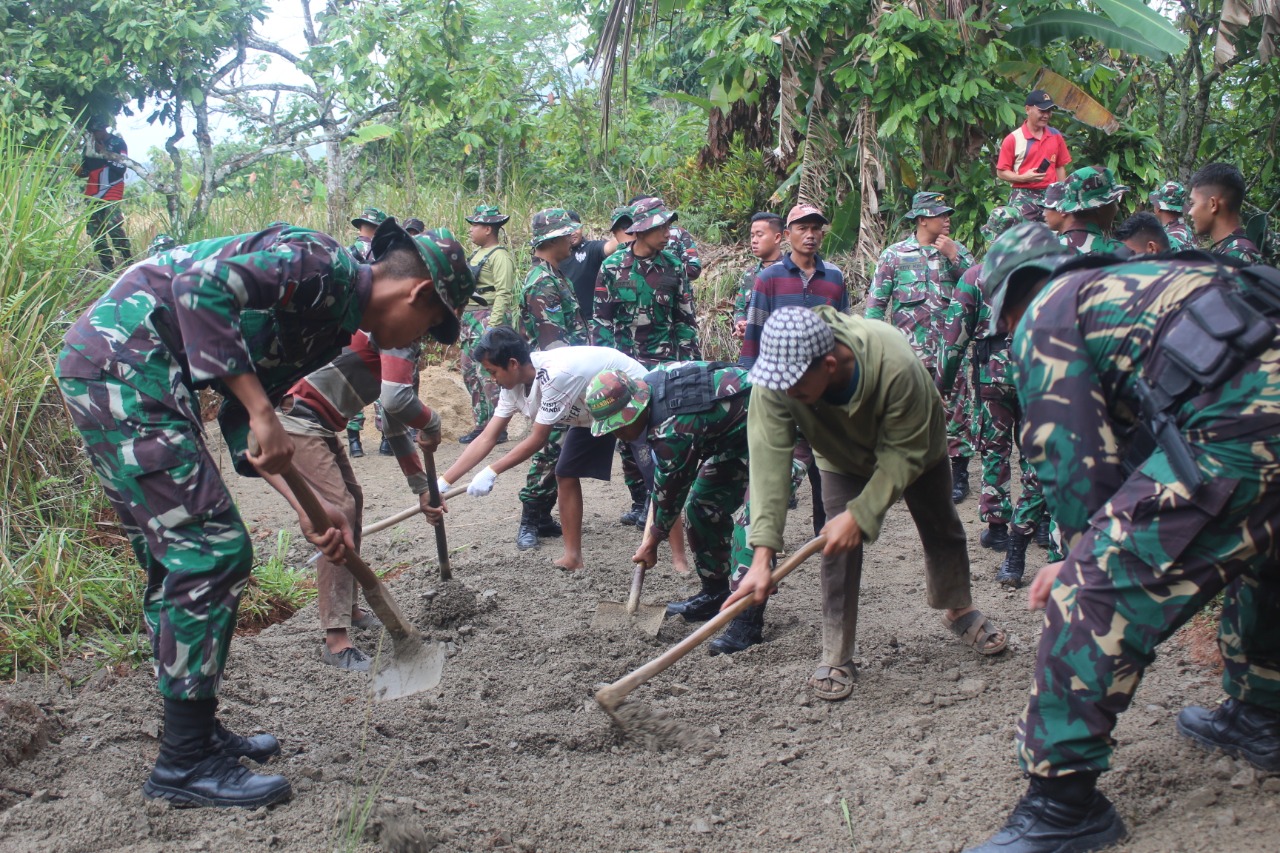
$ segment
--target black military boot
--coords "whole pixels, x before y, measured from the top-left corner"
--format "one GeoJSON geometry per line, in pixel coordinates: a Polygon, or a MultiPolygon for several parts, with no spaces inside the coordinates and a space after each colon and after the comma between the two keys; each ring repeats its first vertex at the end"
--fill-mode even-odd
{"type": "Polygon", "coordinates": [[[384,435],[381,440],[379,448],[379,454],[385,456],[393,456],[394,452],[390,442],[384,435]]]}
{"type": "Polygon", "coordinates": [[[265,734],[246,737],[230,731],[219,720],[215,719],[211,741],[213,748],[225,754],[235,757],[245,757],[262,764],[281,751],[279,742],[273,735],[265,734]]]}
{"type": "Polygon", "coordinates": [[[666,609],[666,617],[683,616],[686,622],[706,621],[715,615],[729,595],[729,578],[713,579],[701,578],[701,591],[688,599],[669,603],[666,609]]]}
{"type": "Polygon", "coordinates": [[[536,522],[536,528],[537,536],[543,538],[557,538],[563,536],[563,531],[559,522],[551,516],[550,509],[545,507],[538,510],[536,522]]]}
{"type": "Polygon", "coordinates": [[[729,654],[741,651],[762,642],[765,605],[758,605],[746,609],[733,620],[722,634],[709,643],[710,655],[729,654]]]}
{"type": "Polygon", "coordinates": [[[953,503],[959,504],[970,494],[969,471],[968,472],[969,459],[964,457],[956,457],[951,460],[953,480],[953,488],[952,495],[953,503]]]}
{"type": "Polygon", "coordinates": [[[349,453],[352,458],[362,457],[364,455],[359,430],[348,429],[347,434],[349,445],[349,453]]]}
{"type": "Polygon", "coordinates": [[[1233,757],[1241,758],[1263,771],[1274,773],[1280,771],[1280,712],[1229,698],[1214,710],[1194,706],[1186,708],[1178,715],[1176,725],[1179,732],[1205,748],[1219,750],[1233,757]]]}
{"type": "Polygon", "coordinates": [[[634,500],[631,509],[624,513],[619,520],[621,524],[633,526],[643,529],[646,524],[648,513],[649,501],[646,497],[638,501],[634,500]]]}
{"type": "Polygon", "coordinates": [[[1047,779],[1034,778],[1001,830],[981,845],[968,849],[965,853],[1081,853],[1104,849],[1124,839],[1127,833],[1124,823],[1108,799],[1095,789],[1097,774],[1079,773],[1047,779]]]}
{"type": "Polygon", "coordinates": [[[1020,533],[1015,530],[1009,533],[1006,556],[997,573],[996,581],[1002,585],[1016,589],[1021,587],[1025,568],[1025,554],[1031,538],[1030,534],[1020,533]]]}
{"type": "Polygon", "coordinates": [[[522,505],[522,513],[516,539],[517,548],[523,551],[538,547],[538,508],[526,503],[522,505]]]}
{"type": "Polygon", "coordinates": [[[215,699],[184,701],[166,699],[164,731],[155,767],[143,787],[143,794],[150,799],[164,799],[176,806],[200,806],[257,808],[287,799],[292,795],[291,786],[283,776],[254,774],[241,764],[238,757],[219,748],[216,740],[215,699]]]}
{"type": "Polygon", "coordinates": [[[987,529],[980,534],[980,546],[1001,552],[1007,550],[1009,536],[1008,525],[1003,523],[990,523],[987,529]]]}
{"type": "Polygon", "coordinates": [[[481,435],[484,429],[483,425],[478,425],[474,429],[458,438],[458,442],[461,444],[469,444],[481,435]]]}
{"type": "Polygon", "coordinates": [[[1046,550],[1050,548],[1051,544],[1051,521],[1049,516],[1046,512],[1041,517],[1037,523],[1034,539],[1036,545],[1046,550]]]}

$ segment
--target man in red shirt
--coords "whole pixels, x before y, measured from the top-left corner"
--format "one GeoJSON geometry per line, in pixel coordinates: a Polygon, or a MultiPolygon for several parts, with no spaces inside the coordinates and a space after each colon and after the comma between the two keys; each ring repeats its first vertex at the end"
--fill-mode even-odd
{"type": "Polygon", "coordinates": [[[127,149],[122,138],[110,132],[107,119],[95,115],[87,123],[87,137],[79,176],[87,179],[84,193],[90,204],[90,212],[87,229],[95,251],[104,272],[109,272],[118,264],[113,254],[119,255],[119,264],[125,264],[130,260],[131,252],[120,207],[124,191],[125,167],[103,158],[102,154],[127,156],[127,149]]]}
{"type": "Polygon", "coordinates": [[[1064,180],[1072,159],[1061,133],[1049,125],[1052,114],[1058,107],[1047,92],[1037,89],[1030,93],[1025,101],[1026,122],[1019,128],[1007,135],[1003,141],[997,163],[997,178],[1012,184],[1008,204],[1017,207],[1028,201],[1042,204],[1045,189],[1053,183],[1064,180]]]}

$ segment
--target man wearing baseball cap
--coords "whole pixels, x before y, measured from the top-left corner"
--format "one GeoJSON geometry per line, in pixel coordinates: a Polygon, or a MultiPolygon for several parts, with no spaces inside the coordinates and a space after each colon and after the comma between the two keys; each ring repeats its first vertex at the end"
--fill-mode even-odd
{"type": "Polygon", "coordinates": [[[1044,189],[1054,182],[1061,181],[1066,177],[1066,169],[1072,159],[1061,133],[1049,125],[1053,112],[1058,109],[1051,96],[1043,90],[1037,89],[1029,93],[1025,102],[1026,120],[1022,126],[1007,135],[1002,142],[997,162],[997,177],[1012,186],[1009,198],[1009,205],[1018,206],[1024,201],[1041,201],[1044,189]]]}
{"type": "Polygon", "coordinates": [[[921,535],[929,607],[945,610],[943,622],[961,641],[982,655],[994,655],[1006,648],[1005,634],[972,605],[965,531],[952,501],[943,405],[930,376],[900,332],[884,323],[844,315],[827,305],[812,310],[790,305],[772,314],[763,330],[760,355],[748,374],[753,387],[748,423],[752,523],[749,543],[754,549],[752,566],[730,601],[746,596],[763,605],[771,591],[771,559],[783,546],[791,455],[797,432],[803,430],[820,462],[828,521],[821,532],[827,537],[821,568],[823,623],[821,661],[810,682],[818,698],[837,701],[852,693],[855,674],[853,658],[862,565],[862,543],[878,539],[885,514],[902,497],[921,535]]]}
{"type": "Polygon", "coordinates": [[[1167,181],[1149,194],[1148,199],[1152,206],[1152,210],[1163,226],[1169,238],[1171,250],[1176,251],[1186,248],[1195,248],[1197,244],[1183,215],[1186,199],[1186,188],[1178,181],[1167,181]]]}
{"type": "MultiPolygon", "coordinates": [[[[950,214],[954,212],[943,193],[917,192],[904,219],[914,223],[914,234],[886,248],[881,255],[867,297],[865,317],[890,322],[905,336],[931,376],[935,374],[941,345],[941,328],[957,282],[974,261],[972,253],[963,245],[950,238],[950,214]]],[[[947,400],[949,454],[952,466],[953,500],[959,504],[970,494],[968,465],[973,452],[969,426],[970,394],[966,371],[960,373],[952,394],[947,400]]]]}
{"type": "Polygon", "coordinates": [[[1109,235],[1119,207],[1119,201],[1130,188],[1117,182],[1111,169],[1099,166],[1088,166],[1072,172],[1063,183],[1063,196],[1056,209],[1065,216],[1059,238],[1064,245],[1080,254],[1128,254],[1124,244],[1109,235]]]}

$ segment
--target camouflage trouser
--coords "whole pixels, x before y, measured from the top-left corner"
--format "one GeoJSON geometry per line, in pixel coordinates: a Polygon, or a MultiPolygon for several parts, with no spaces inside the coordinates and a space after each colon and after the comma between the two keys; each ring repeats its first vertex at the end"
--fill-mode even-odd
{"type": "Polygon", "coordinates": [[[948,453],[950,458],[970,459],[974,452],[972,425],[974,403],[971,384],[969,377],[971,373],[971,354],[966,352],[950,396],[946,401],[948,453]]]}
{"type": "Polygon", "coordinates": [[[1091,518],[1091,525],[1068,554],[1048,603],[1030,700],[1017,726],[1018,757],[1025,771],[1042,777],[1108,769],[1114,740],[1110,737],[1117,716],[1127,708],[1147,666],[1155,659],[1155,648],[1221,592],[1225,591],[1218,643],[1225,661],[1223,684],[1227,695],[1280,712],[1280,577],[1274,523],[1280,511],[1275,442],[1269,442],[1269,461],[1258,457],[1253,468],[1235,465],[1211,473],[1203,444],[1196,452],[1208,479],[1191,501],[1148,475],[1172,482],[1167,461],[1160,450],[1126,481],[1117,494],[1091,518]]]}
{"type": "Polygon", "coordinates": [[[646,482],[631,446],[629,442],[619,441],[618,446],[622,464],[623,479],[634,504],[639,505],[643,504],[649,492],[646,482]]]}
{"type": "Polygon", "coordinates": [[[982,492],[979,507],[981,521],[993,524],[1013,523],[1015,531],[1026,534],[1034,530],[1044,512],[1044,501],[1035,472],[1025,458],[1019,458],[1021,490],[1016,509],[1011,506],[1009,487],[1012,474],[1011,460],[1020,420],[1020,411],[1015,391],[1011,386],[985,384],[980,387],[975,406],[975,435],[982,462],[982,492]]]}
{"type": "Polygon", "coordinates": [[[1036,215],[1029,221],[1044,222],[1043,207],[1046,191],[1042,189],[1031,189],[1015,187],[1010,190],[1008,205],[1017,208],[1025,202],[1032,202],[1038,206],[1036,215]]]}
{"type": "Polygon", "coordinates": [[[362,410],[355,414],[347,423],[347,430],[358,432],[362,431],[366,418],[363,408],[362,410]]]}
{"type": "Polygon", "coordinates": [[[215,697],[236,623],[237,607],[253,566],[253,549],[246,528],[195,425],[177,411],[113,379],[89,380],[63,377],[58,380],[73,419],[84,440],[91,461],[147,579],[143,612],[155,659],[160,694],[180,701],[215,697]]]}
{"type": "Polygon", "coordinates": [[[119,202],[105,202],[94,199],[90,201],[91,208],[86,228],[101,266],[104,272],[111,272],[117,265],[113,252],[119,255],[119,264],[127,264],[131,258],[131,248],[124,226],[124,221],[119,202]]]}
{"type": "MultiPolygon", "coordinates": [[[[750,567],[754,556],[754,549],[747,544],[750,533],[750,498],[749,489],[743,494],[743,502],[733,518],[734,525],[732,537],[732,569],[730,577],[731,590],[736,590],[750,567]]],[[[789,500],[795,497],[801,484],[807,478],[808,466],[800,460],[793,458],[789,500]]]]}
{"type": "Polygon", "coordinates": [[[479,363],[471,358],[471,351],[485,331],[490,312],[489,308],[471,308],[463,314],[458,344],[460,353],[459,365],[465,386],[470,394],[476,427],[482,429],[493,415],[499,395],[499,388],[488,373],[479,363]]]}
{"type": "Polygon", "coordinates": [[[525,487],[519,493],[520,502],[550,511],[558,499],[558,487],[555,471],[560,455],[566,428],[556,428],[551,430],[545,446],[533,455],[527,475],[525,487]]]}

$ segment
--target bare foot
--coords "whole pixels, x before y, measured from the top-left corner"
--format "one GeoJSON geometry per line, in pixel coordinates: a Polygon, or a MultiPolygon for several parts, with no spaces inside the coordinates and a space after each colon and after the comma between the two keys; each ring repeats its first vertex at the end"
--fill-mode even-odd
{"type": "Polygon", "coordinates": [[[672,568],[677,574],[686,576],[690,574],[692,570],[687,557],[680,555],[673,555],[672,568]]]}
{"type": "Polygon", "coordinates": [[[576,571],[585,568],[584,563],[580,555],[572,555],[566,554],[553,561],[555,566],[568,571],[576,571]]]}

